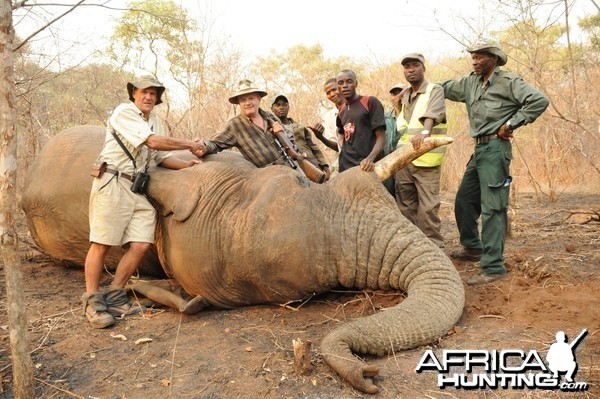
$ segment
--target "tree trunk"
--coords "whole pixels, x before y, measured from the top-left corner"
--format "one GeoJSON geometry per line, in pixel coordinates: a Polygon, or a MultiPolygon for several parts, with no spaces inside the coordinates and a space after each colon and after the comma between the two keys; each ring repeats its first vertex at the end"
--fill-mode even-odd
{"type": "Polygon", "coordinates": [[[7,302],[13,374],[14,397],[21,399],[35,398],[35,389],[33,377],[33,370],[28,341],[27,321],[18,250],[18,239],[14,225],[14,217],[16,206],[17,144],[15,129],[15,112],[14,108],[15,94],[13,45],[14,37],[14,29],[12,23],[12,5],[11,0],[0,0],[0,246],[6,279],[7,302]]]}

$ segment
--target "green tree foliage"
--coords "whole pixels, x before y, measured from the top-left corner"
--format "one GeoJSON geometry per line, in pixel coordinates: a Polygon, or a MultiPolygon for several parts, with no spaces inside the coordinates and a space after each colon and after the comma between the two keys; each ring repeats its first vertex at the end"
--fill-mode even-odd
{"type": "MultiPolygon", "coordinates": [[[[99,64],[77,67],[61,72],[53,72],[21,59],[15,68],[17,101],[16,106],[17,116],[16,125],[18,133],[19,161],[22,165],[29,165],[49,139],[64,129],[81,124],[105,125],[110,112],[116,105],[127,100],[126,83],[129,77],[111,65],[99,64]]],[[[21,186],[26,174],[21,173],[18,177],[21,186]]]]}
{"type": "Polygon", "coordinates": [[[263,101],[263,108],[269,109],[273,98],[280,93],[286,94],[290,101],[290,116],[304,124],[311,125],[319,120],[318,112],[321,106],[329,107],[333,106],[324,98],[323,87],[326,80],[335,76],[341,69],[352,69],[360,76],[363,70],[360,65],[348,58],[328,59],[324,56],[322,47],[318,45],[311,46],[297,45],[281,52],[273,52],[268,56],[258,58],[253,64],[250,70],[257,84],[265,88],[269,95],[267,99],[263,101]]]}
{"type": "Polygon", "coordinates": [[[197,21],[190,19],[186,10],[171,0],[140,0],[128,3],[128,9],[118,20],[113,36],[113,43],[109,50],[115,60],[126,69],[139,71],[144,70],[157,76],[167,87],[165,106],[161,107],[171,134],[187,138],[204,137],[215,131],[227,118],[231,111],[231,106],[227,101],[227,94],[238,76],[241,63],[241,53],[234,51],[229,52],[216,41],[214,47],[210,47],[209,26],[199,26],[197,21]]]}
{"type": "Polygon", "coordinates": [[[597,64],[598,60],[598,55],[600,55],[600,13],[597,13],[584,18],[579,21],[579,25],[588,36],[590,44],[591,49],[595,55],[595,60],[597,64]]]}
{"type": "Polygon", "coordinates": [[[196,23],[189,18],[185,9],[177,5],[171,0],[139,0],[128,3],[127,9],[117,21],[116,27],[112,37],[113,43],[109,50],[113,58],[125,65],[147,69],[149,64],[153,67],[149,72],[157,74],[165,68],[173,68],[175,75],[184,78],[192,69],[189,65],[198,64],[198,58],[203,53],[201,44],[192,38],[197,29],[196,23]],[[169,65],[163,65],[166,60],[169,65]]]}

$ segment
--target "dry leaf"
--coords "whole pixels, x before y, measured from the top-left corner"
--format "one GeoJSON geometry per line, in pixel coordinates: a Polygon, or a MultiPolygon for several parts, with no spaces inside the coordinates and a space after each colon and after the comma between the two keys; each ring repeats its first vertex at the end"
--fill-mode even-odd
{"type": "Polygon", "coordinates": [[[115,334],[111,333],[110,335],[112,338],[119,339],[123,341],[127,341],[127,337],[125,335],[121,334],[115,334]]]}
{"type": "Polygon", "coordinates": [[[161,385],[165,387],[167,387],[171,385],[171,381],[167,379],[163,379],[162,381],[161,379],[161,385]]]}
{"type": "Polygon", "coordinates": [[[154,341],[150,338],[141,338],[135,341],[136,346],[137,345],[144,343],[148,343],[154,341]]]}
{"type": "Polygon", "coordinates": [[[252,350],[253,352],[252,347],[246,347],[244,350],[247,352],[252,352],[252,350]]]}

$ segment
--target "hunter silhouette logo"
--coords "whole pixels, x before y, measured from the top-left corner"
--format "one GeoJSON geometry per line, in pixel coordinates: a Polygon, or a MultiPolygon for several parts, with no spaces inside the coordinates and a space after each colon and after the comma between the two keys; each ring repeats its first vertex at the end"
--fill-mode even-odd
{"type": "Polygon", "coordinates": [[[577,370],[577,364],[575,358],[575,349],[576,347],[587,333],[587,329],[584,329],[569,345],[565,334],[562,330],[556,333],[556,343],[552,344],[548,352],[546,359],[548,363],[548,367],[553,373],[553,378],[558,378],[560,372],[566,372],[566,380],[571,383],[573,382],[573,378],[577,370]]]}
{"type": "Polygon", "coordinates": [[[569,343],[564,332],[560,331],[556,333],[556,342],[551,345],[546,356],[546,365],[536,350],[525,351],[516,349],[502,350],[444,350],[439,358],[432,350],[427,350],[423,355],[415,370],[418,374],[424,371],[438,371],[437,381],[439,388],[454,387],[458,389],[495,389],[499,388],[524,389],[543,389],[567,391],[585,391],[589,388],[586,382],[575,382],[574,378],[577,370],[575,351],[587,333],[585,328],[578,336],[569,343]],[[565,381],[561,382],[561,374],[565,374],[565,381]]]}

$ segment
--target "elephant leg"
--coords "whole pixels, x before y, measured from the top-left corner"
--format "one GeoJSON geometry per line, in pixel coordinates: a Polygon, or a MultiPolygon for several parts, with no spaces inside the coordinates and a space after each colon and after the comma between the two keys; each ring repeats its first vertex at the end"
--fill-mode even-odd
{"type": "Polygon", "coordinates": [[[137,283],[128,287],[137,293],[143,295],[151,300],[177,310],[185,314],[194,314],[198,312],[209,305],[205,299],[199,296],[194,297],[184,298],[172,291],[182,291],[178,285],[174,284],[170,281],[156,283],[137,283]]]}

